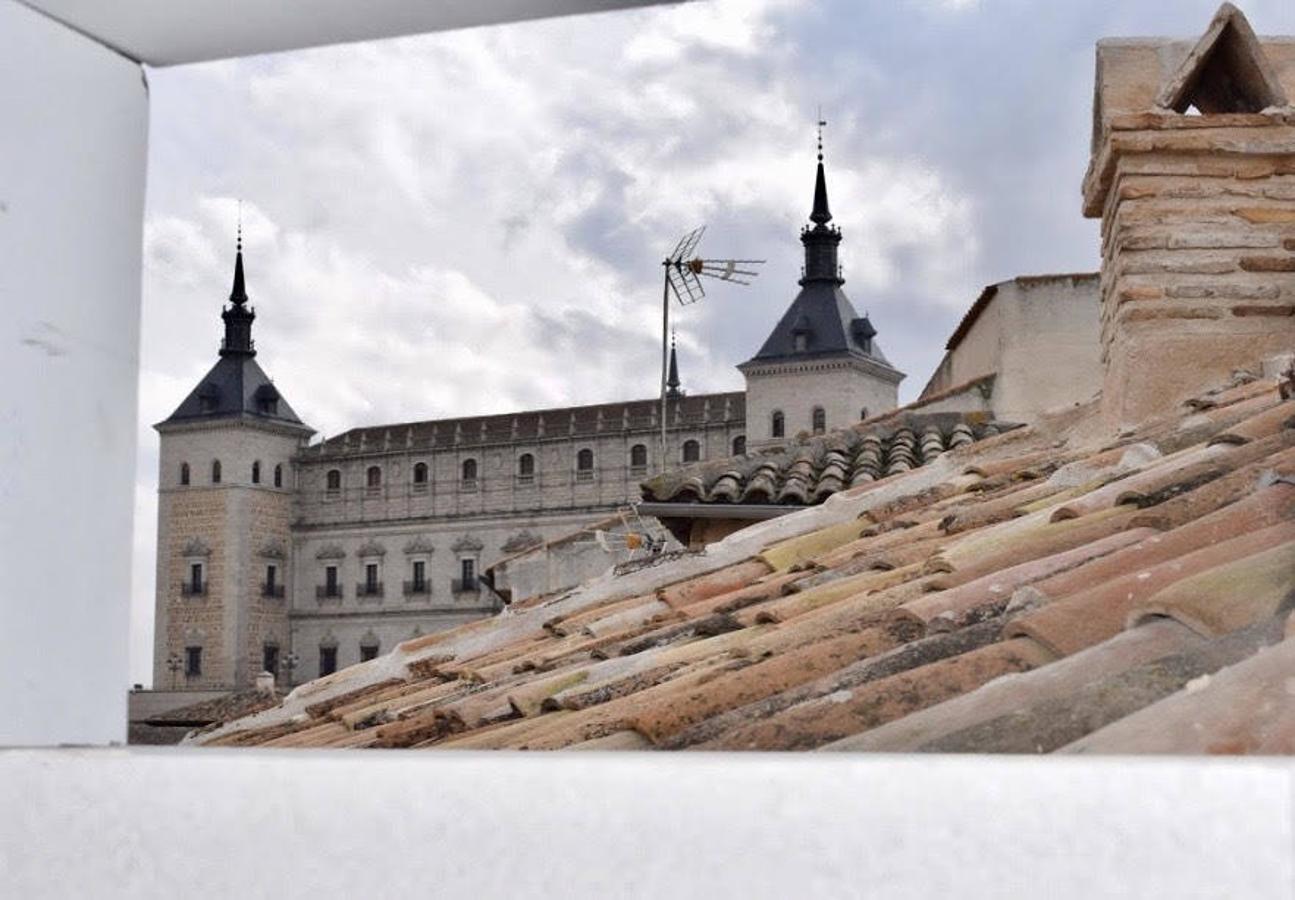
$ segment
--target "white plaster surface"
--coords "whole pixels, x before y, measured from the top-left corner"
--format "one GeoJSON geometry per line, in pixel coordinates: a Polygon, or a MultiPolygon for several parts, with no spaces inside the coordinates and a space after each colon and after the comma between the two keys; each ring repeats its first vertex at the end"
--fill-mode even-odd
{"type": "Polygon", "coordinates": [[[0,384],[0,550],[0,744],[104,743],[125,740],[131,537],[136,441],[140,267],[147,131],[147,90],[141,68],[20,5],[6,1],[0,4],[0,253],[0,384]]]}
{"type": "Polygon", "coordinates": [[[441,0],[431,3],[420,0],[298,0],[266,3],[261,0],[134,0],[20,0],[133,58],[156,66],[264,53],[334,43],[373,39],[577,13],[583,13],[657,4],[664,0],[441,0]]]}
{"type": "Polygon", "coordinates": [[[7,896],[30,898],[273,897],[409,896],[464,897],[756,897],[1287,898],[1292,884],[1291,777],[1294,764],[1287,760],[1072,759],[748,754],[463,754],[398,751],[226,751],[159,749],[0,752],[0,873],[7,896]]]}

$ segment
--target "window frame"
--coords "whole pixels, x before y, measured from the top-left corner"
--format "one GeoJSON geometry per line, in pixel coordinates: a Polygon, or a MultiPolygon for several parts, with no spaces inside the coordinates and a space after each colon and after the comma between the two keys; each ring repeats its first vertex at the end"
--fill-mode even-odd
{"type": "Polygon", "coordinates": [[[785,414],[779,409],[774,409],[770,415],[770,434],[771,438],[782,438],[786,436],[785,414]]]}
{"type": "Polygon", "coordinates": [[[690,438],[684,441],[681,447],[681,461],[686,463],[701,462],[701,445],[699,441],[690,438]]]}

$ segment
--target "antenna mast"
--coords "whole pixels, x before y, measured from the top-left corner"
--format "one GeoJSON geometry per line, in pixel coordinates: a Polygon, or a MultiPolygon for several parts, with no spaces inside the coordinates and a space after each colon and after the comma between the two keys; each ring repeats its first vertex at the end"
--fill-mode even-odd
{"type": "Polygon", "coordinates": [[[658,471],[667,471],[668,437],[668,392],[667,388],[670,336],[669,315],[670,307],[669,300],[672,293],[682,307],[698,302],[706,295],[699,275],[745,286],[759,274],[754,267],[763,264],[765,260],[743,259],[704,259],[693,255],[706,229],[703,225],[684,236],[663,262],[662,359],[660,390],[660,454],[658,471]]]}

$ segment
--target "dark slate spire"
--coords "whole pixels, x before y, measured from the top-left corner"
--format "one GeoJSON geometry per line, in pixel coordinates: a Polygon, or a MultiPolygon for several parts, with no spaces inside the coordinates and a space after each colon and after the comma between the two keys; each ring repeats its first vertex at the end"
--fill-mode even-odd
{"type": "Polygon", "coordinates": [[[845,280],[840,277],[837,252],[841,237],[839,229],[829,225],[832,216],[829,209],[822,149],[822,128],[826,123],[820,119],[819,124],[816,180],[812,212],[809,219],[815,223],[813,228],[806,227],[802,232],[801,239],[805,249],[804,273],[799,283],[803,286],[812,282],[830,282],[837,285],[843,284],[845,280]]]}
{"type": "Polygon", "coordinates": [[[251,337],[251,329],[255,316],[254,310],[247,306],[248,297],[245,286],[242,252],[241,225],[240,221],[236,246],[236,257],[233,284],[229,298],[231,306],[222,310],[222,318],[225,324],[225,336],[219,352],[221,356],[255,356],[254,342],[251,337]]]}
{"type": "Polygon", "coordinates": [[[667,396],[671,398],[678,398],[684,396],[680,389],[681,383],[678,372],[675,336],[672,331],[667,386],[667,396]]]}
{"type": "Polygon", "coordinates": [[[831,221],[832,217],[829,209],[823,161],[822,142],[822,128],[826,123],[820,119],[819,124],[817,151],[817,170],[813,206],[810,220],[817,224],[824,225],[831,221]]]}

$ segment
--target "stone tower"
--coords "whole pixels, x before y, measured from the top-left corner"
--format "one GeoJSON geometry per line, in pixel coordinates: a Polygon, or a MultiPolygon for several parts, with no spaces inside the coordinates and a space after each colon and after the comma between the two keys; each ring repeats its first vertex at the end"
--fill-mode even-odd
{"type": "Polygon", "coordinates": [[[891,365],[875,341],[877,331],[866,315],[860,318],[844,292],[838,255],[842,234],[831,222],[820,133],[811,227],[805,226],[801,235],[805,258],[799,294],[754,357],[738,366],[746,381],[746,420],[749,446],[757,447],[803,431],[812,433],[847,425],[897,407],[899,382],[906,376],[891,365]]]}
{"type": "Polygon", "coordinates": [[[294,455],[314,431],[302,423],[257,363],[251,330],[255,315],[246,295],[240,235],[229,306],[222,310],[225,332],[217,362],[169,418],[155,426],[160,435],[160,452],[154,664],[154,685],[160,689],[239,689],[251,686],[258,671],[278,669],[289,648],[288,611],[294,455]]]}
{"type": "Polygon", "coordinates": [[[1101,333],[1103,369],[1103,413],[1108,426],[1119,427],[1171,409],[1186,397],[1224,382],[1236,368],[1256,369],[1265,357],[1295,348],[1295,112],[1288,100],[1295,88],[1295,41],[1289,38],[1257,39],[1241,11],[1225,2],[1198,42],[1157,39],[1109,39],[1098,43],[1092,158],[1084,185],[1084,215],[1101,219],[1103,248],[1101,333]]]}

